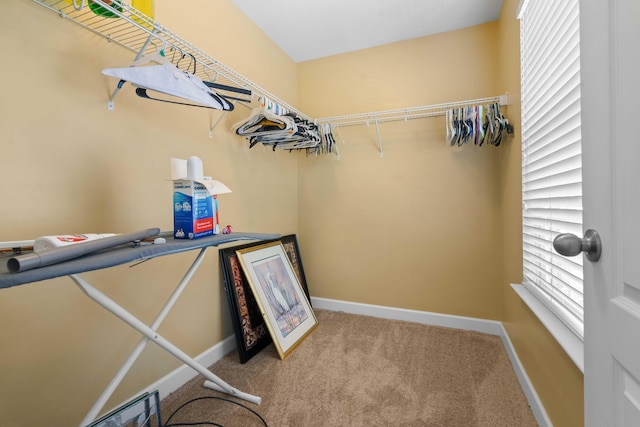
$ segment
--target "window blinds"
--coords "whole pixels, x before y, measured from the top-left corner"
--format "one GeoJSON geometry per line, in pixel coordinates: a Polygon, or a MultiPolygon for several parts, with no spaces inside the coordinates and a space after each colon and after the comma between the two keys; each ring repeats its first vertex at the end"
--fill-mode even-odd
{"type": "Polygon", "coordinates": [[[571,233],[582,237],[582,220],[580,80],[579,17],[578,0],[557,1],[551,0],[539,0],[522,2],[519,13],[521,37],[522,142],[523,235],[524,285],[543,302],[581,338],[583,337],[583,292],[582,255],[569,258],[560,255],[553,249],[552,240],[560,233],[571,233]]]}

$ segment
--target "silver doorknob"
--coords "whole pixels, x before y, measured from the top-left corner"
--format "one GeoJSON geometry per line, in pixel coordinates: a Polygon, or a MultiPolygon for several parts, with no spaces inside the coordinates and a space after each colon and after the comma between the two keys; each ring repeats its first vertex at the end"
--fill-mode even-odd
{"type": "Polygon", "coordinates": [[[586,231],[583,240],[573,234],[567,233],[561,234],[556,237],[553,242],[553,246],[558,253],[565,256],[574,256],[578,255],[583,251],[590,262],[597,262],[601,255],[602,246],[600,237],[597,231],[590,229],[586,231]]]}

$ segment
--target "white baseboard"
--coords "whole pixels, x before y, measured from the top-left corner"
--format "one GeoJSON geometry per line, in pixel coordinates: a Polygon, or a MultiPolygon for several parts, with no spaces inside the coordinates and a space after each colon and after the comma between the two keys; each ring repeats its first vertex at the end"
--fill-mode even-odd
{"type": "MultiPolygon", "coordinates": [[[[150,393],[157,390],[161,400],[179,388],[198,375],[197,371],[184,364],[168,374],[154,383],[143,389],[126,401],[114,407],[113,409],[119,408],[136,397],[146,393],[150,393]]],[[[231,335],[194,358],[198,363],[205,367],[209,367],[221,359],[227,354],[236,348],[235,336],[231,335]]]]}
{"type": "MultiPolygon", "coordinates": [[[[148,390],[142,391],[149,391],[158,390],[161,399],[165,397],[199,374],[192,368],[184,364],[150,386],[148,390]]],[[[205,367],[209,367],[221,359],[236,348],[235,336],[231,335],[209,349],[194,358],[199,364],[205,367]]]]}
{"type": "Polygon", "coordinates": [[[551,427],[553,426],[541,402],[518,357],[507,333],[502,324],[501,326],[502,330],[501,339],[509,357],[514,370],[517,376],[522,389],[537,421],[540,426],[551,427]]]}
{"type": "Polygon", "coordinates": [[[499,336],[504,346],[520,384],[538,424],[543,427],[551,427],[552,424],[542,404],[519,359],[506,331],[501,322],[474,318],[420,311],[365,304],[321,298],[311,297],[311,301],[314,308],[364,315],[381,318],[408,321],[422,324],[468,330],[499,336]]]}
{"type": "Polygon", "coordinates": [[[434,326],[439,326],[467,330],[471,330],[492,335],[501,335],[501,323],[496,321],[442,314],[413,310],[374,305],[365,304],[345,301],[311,297],[311,302],[314,308],[324,309],[332,311],[342,311],[347,313],[365,315],[381,318],[406,321],[434,326]]]}
{"type": "MultiPolygon", "coordinates": [[[[536,392],[525,371],[501,322],[489,320],[389,307],[321,298],[311,297],[311,301],[314,308],[329,310],[395,320],[400,320],[429,325],[475,331],[501,337],[502,341],[527,400],[539,425],[545,427],[552,425],[536,392]]],[[[137,396],[143,393],[158,390],[161,399],[173,392],[196,376],[197,372],[188,366],[183,365],[138,393],[137,396]]],[[[195,360],[205,367],[211,366],[236,348],[235,337],[230,336],[196,357],[195,360]]]]}

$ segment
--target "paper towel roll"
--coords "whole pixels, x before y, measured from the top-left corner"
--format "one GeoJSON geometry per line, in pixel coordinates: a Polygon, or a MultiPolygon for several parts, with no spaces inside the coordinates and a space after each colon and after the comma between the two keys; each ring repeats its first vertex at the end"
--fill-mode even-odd
{"type": "Polygon", "coordinates": [[[193,156],[188,159],[187,164],[187,175],[188,179],[193,180],[201,180],[203,176],[203,165],[201,159],[195,156],[193,156]]]}

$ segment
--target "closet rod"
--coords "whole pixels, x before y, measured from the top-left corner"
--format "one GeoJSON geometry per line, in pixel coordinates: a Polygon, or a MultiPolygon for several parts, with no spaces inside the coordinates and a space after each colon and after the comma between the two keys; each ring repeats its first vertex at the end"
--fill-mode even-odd
{"type": "MultiPolygon", "coordinates": [[[[280,99],[261,87],[215,59],[136,9],[126,2],[122,1],[109,4],[104,0],[91,0],[95,8],[99,6],[104,13],[113,17],[98,16],[89,6],[87,1],[77,0],[76,5],[81,6],[76,9],[71,0],[31,0],[34,2],[56,13],[61,17],[68,19],[86,29],[137,54],[144,55],[154,53],[164,48],[166,58],[181,69],[195,70],[195,73],[200,79],[251,90],[252,94],[257,97],[267,98],[303,119],[313,121],[310,117],[280,99]]],[[[253,96],[246,100],[254,100],[253,96]]]]}
{"type": "Polygon", "coordinates": [[[417,119],[444,115],[447,110],[458,108],[498,103],[501,105],[507,105],[508,101],[508,95],[504,94],[498,96],[446,103],[399,109],[338,116],[319,118],[315,122],[319,124],[328,123],[334,128],[350,126],[376,124],[395,121],[405,121],[411,119],[417,119]]]}

